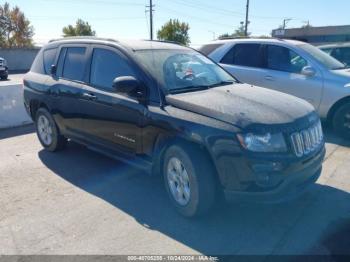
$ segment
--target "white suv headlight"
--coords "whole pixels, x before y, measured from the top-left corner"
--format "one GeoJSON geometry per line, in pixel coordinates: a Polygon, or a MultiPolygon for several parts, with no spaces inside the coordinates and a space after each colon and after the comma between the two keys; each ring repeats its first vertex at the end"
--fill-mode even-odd
{"type": "Polygon", "coordinates": [[[259,135],[251,133],[246,133],[248,134],[238,134],[237,137],[242,147],[250,151],[257,152],[286,152],[287,148],[285,140],[282,134],[282,133],[273,134],[269,133],[263,135],[259,135]]]}

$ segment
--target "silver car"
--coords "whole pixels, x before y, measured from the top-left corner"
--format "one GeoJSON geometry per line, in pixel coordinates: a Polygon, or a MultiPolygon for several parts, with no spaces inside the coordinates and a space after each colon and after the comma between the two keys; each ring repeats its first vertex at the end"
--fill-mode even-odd
{"type": "Polygon", "coordinates": [[[350,43],[340,43],[338,44],[332,44],[320,46],[319,47],[321,50],[327,53],[345,64],[350,65],[350,43]]]}
{"type": "Polygon", "coordinates": [[[350,138],[350,69],[334,58],[317,48],[309,44],[297,41],[290,40],[270,39],[232,39],[228,40],[218,40],[202,46],[199,50],[220,64],[228,71],[242,82],[275,90],[290,94],[305,99],[313,105],[318,112],[321,118],[330,122],[338,133],[344,137],[350,138]]]}

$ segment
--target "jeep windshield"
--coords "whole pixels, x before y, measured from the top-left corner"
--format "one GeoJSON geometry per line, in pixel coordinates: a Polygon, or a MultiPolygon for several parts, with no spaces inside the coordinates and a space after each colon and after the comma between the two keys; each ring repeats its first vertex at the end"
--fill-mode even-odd
{"type": "Polygon", "coordinates": [[[135,51],[136,56],[139,61],[167,91],[169,94],[177,93],[197,91],[223,85],[227,85],[236,82],[234,78],[219,66],[206,57],[199,53],[191,50],[185,50],[161,49],[155,50],[141,50],[135,51]]]}

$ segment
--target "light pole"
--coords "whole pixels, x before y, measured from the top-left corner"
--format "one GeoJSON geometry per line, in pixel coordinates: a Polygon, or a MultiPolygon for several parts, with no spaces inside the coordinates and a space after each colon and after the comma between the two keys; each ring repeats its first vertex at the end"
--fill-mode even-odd
{"type": "Polygon", "coordinates": [[[285,29],[288,22],[292,20],[292,18],[286,18],[288,19],[284,19],[283,22],[283,29],[285,29]]]}
{"type": "Polygon", "coordinates": [[[247,0],[246,8],[246,12],[245,27],[245,35],[246,37],[248,36],[248,32],[249,16],[249,0],[247,0]]]}
{"type": "Polygon", "coordinates": [[[216,38],[216,33],[213,31],[209,30],[207,31],[213,34],[213,40],[217,39],[216,38]]]}
{"type": "MultiPolygon", "coordinates": [[[[150,2],[149,6],[146,6],[146,8],[150,8],[149,9],[150,15],[150,40],[153,40],[153,10],[154,12],[153,7],[154,7],[153,2],[154,1],[150,0],[150,2]]],[[[146,13],[148,10],[146,9],[146,13]]]]}

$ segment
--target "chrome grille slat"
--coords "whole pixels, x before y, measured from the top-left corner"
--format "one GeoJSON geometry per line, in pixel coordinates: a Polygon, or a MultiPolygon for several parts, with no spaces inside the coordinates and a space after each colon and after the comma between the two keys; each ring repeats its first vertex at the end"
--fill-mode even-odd
{"type": "Polygon", "coordinates": [[[320,121],[318,123],[311,127],[302,131],[293,133],[291,136],[291,142],[294,152],[297,157],[301,157],[310,153],[316,150],[320,145],[323,141],[323,136],[322,127],[320,121]]]}

